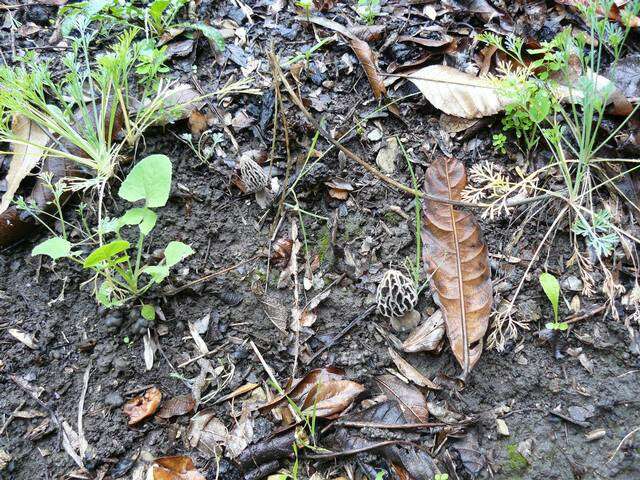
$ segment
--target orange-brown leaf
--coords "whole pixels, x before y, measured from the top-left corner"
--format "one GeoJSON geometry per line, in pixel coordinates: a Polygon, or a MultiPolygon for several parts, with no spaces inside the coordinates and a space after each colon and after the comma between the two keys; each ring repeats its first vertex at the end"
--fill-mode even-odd
{"type": "Polygon", "coordinates": [[[155,459],[152,469],[152,480],[206,480],[205,476],[200,473],[195,467],[191,458],[184,456],[169,456],[155,459]]]}
{"type": "Polygon", "coordinates": [[[145,392],[143,396],[139,396],[135,397],[126,403],[123,408],[124,414],[129,417],[128,425],[131,426],[136,424],[144,420],[152,415],[156,412],[161,401],[162,395],[159,389],[155,387],[152,387],[145,392]]]}
{"type": "Polygon", "coordinates": [[[380,75],[377,67],[373,52],[368,43],[361,40],[355,37],[350,37],[348,40],[350,45],[360,62],[364,70],[373,91],[374,97],[379,101],[386,93],[386,88],[380,75]]]}
{"type": "MultiPolygon", "coordinates": [[[[471,213],[464,212],[448,204],[426,199],[425,203],[423,236],[424,255],[431,278],[430,282],[435,302],[440,306],[444,315],[447,333],[453,353],[463,370],[463,377],[467,375],[479,359],[483,348],[483,337],[486,332],[493,301],[493,294],[487,248],[476,220],[471,213]]],[[[462,191],[466,185],[466,172],[463,163],[455,159],[442,157],[436,160],[426,171],[425,187],[428,194],[460,201],[462,191]]]]}

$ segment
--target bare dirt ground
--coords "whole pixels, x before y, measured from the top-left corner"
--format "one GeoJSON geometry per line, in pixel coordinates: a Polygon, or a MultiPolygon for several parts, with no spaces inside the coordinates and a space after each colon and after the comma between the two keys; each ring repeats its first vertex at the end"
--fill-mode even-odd
{"type": "MultiPolygon", "coordinates": [[[[190,132],[186,121],[149,131],[136,156],[162,153],[172,158],[174,169],[171,196],[150,239],[149,251],[174,239],[190,244],[196,253],[171,274],[168,287],[155,289],[148,297],[164,314],[151,325],[129,308],[109,312],[97,306],[80,267],[29,255],[34,245],[45,237],[40,230],[0,253],[0,447],[1,478],[138,478],[153,457],[187,454],[207,479],[263,478],[293,464],[291,447],[261,472],[249,474],[236,459],[206,453],[190,444],[188,430],[193,412],[128,427],[122,404],[155,385],[166,399],[191,394],[204,364],[192,360],[200,354],[189,331],[189,323],[209,318],[202,336],[212,354],[206,357],[215,371],[202,393],[214,392],[198,411],[210,411],[230,430],[247,410],[253,427],[249,449],[282,434],[282,420],[257,409],[269,387],[265,363],[282,384],[315,368],[333,366],[345,369],[344,377],[365,386],[349,413],[362,409],[380,393],[375,378],[398,370],[388,351],[408,334],[393,331],[388,319],[371,312],[338,341],[331,340],[352,320],[374,303],[375,290],[386,268],[400,268],[415,255],[414,198],[393,189],[336,151],[330,151],[296,189],[300,208],[319,217],[304,216],[308,252],[300,251],[299,305],[303,305],[330,286],[330,294],[317,306],[315,323],[295,333],[289,325],[294,287],[276,288],[283,265],[267,259],[271,227],[277,222],[277,203],[265,210],[231,183],[234,163],[243,152],[272,150],[274,99],[268,53],[286,60],[335,32],[301,20],[291,3],[277,8],[267,2],[246,2],[252,17],[236,1],[203,2],[197,6],[198,17],[244,29],[245,40],[228,39],[228,49],[217,57],[202,37],[188,54],[171,60],[172,76],[213,91],[230,79],[253,74],[260,95],[239,95],[217,107],[221,119],[229,114],[238,152],[227,135],[211,160],[205,164],[177,137],[190,132]],[[58,421],[77,427],[79,402],[85,389],[82,430],[90,449],[81,472],[62,446],[58,421]],[[152,370],[145,369],[143,337],[150,331],[158,345],[152,370]],[[338,179],[351,185],[346,199],[332,198],[326,182],[338,179]],[[7,333],[15,327],[38,339],[31,349],[7,333]],[[302,284],[306,258],[313,267],[313,286],[307,291],[302,284]],[[170,289],[225,269],[210,279],[173,293],[170,289]],[[39,403],[15,382],[17,377],[39,391],[39,403]],[[258,389],[224,400],[226,396],[250,382],[258,389]],[[263,356],[263,365],[251,342],[263,356]]],[[[375,478],[377,470],[388,472],[388,478],[431,479],[436,472],[448,473],[450,479],[640,479],[639,437],[624,437],[638,427],[639,351],[623,321],[633,311],[617,302],[618,319],[613,319],[608,308],[590,315],[607,301],[601,294],[581,299],[581,318],[551,343],[538,334],[552,313],[536,277],[548,269],[566,286],[580,277],[576,268],[565,266],[571,254],[566,234],[558,232],[535,263],[519,296],[517,318],[529,327],[500,351],[487,348],[462,389],[454,380],[460,369],[447,345],[438,353],[402,353],[402,357],[429,379],[440,378],[440,390],[420,388],[429,403],[431,427],[393,430],[372,427],[324,428],[330,420],[320,420],[319,446],[335,452],[353,450],[367,442],[397,441],[395,455],[405,459],[417,452],[433,459],[434,465],[408,466],[384,448],[322,458],[324,450],[307,448],[300,451],[298,479],[375,478]]],[[[298,91],[332,132],[345,132],[361,120],[362,128],[341,141],[372,164],[387,139],[397,135],[410,155],[419,183],[437,153],[460,158],[469,166],[486,159],[508,167],[525,162],[515,147],[502,156],[490,144],[500,124],[492,117],[467,130],[451,134],[444,131],[440,113],[418,94],[398,101],[399,117],[383,110],[372,116],[378,105],[356,56],[341,38],[314,52],[298,74],[298,91]]],[[[420,2],[387,2],[375,23],[385,30],[372,44],[382,71],[423,58],[461,68],[475,62],[478,48],[468,34],[487,25],[543,39],[570,24],[580,26],[576,17],[550,2],[537,2],[538,14],[524,8],[525,2],[508,2],[503,17],[487,21],[461,5],[480,2],[435,2],[434,7],[451,11],[431,21],[420,2]],[[434,39],[444,34],[456,37],[456,48],[431,50],[416,43],[396,41],[428,26],[434,39]]],[[[514,209],[508,218],[480,221],[490,255],[496,305],[511,297],[555,213],[552,208],[527,224],[520,224],[531,205],[514,209]]],[[[5,23],[0,31],[2,55],[10,63],[15,53],[35,49],[55,63],[58,54],[48,43],[57,8],[36,2],[10,11],[16,20],[41,27],[36,33],[21,37],[5,23]]],[[[284,100],[291,156],[300,164],[309,150],[315,132],[296,106],[284,100]]],[[[323,17],[345,24],[363,24],[349,4],[337,2],[323,17]]],[[[284,178],[287,154],[281,125],[276,134],[273,176],[284,178]]],[[[277,238],[289,238],[299,215],[290,211],[283,218],[277,238]]],[[[417,309],[426,318],[436,307],[427,288],[420,297],[417,309]]],[[[407,186],[412,181],[404,158],[390,176],[407,186]]],[[[389,93],[394,99],[417,92],[407,81],[389,93]]],[[[622,267],[619,283],[631,291],[635,273],[622,267]]],[[[111,194],[105,205],[112,216],[123,210],[111,194]]],[[[320,137],[315,150],[322,153],[331,145],[320,137]]],[[[531,162],[544,162],[548,153],[541,150],[531,162]]],[[[566,289],[569,301],[581,288],[566,289]]],[[[211,128],[226,135],[219,122],[211,128]]]]}

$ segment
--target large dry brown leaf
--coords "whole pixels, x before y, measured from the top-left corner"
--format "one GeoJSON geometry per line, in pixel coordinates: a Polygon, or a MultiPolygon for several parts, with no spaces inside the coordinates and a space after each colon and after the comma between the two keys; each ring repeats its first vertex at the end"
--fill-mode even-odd
{"type": "Polygon", "coordinates": [[[489,79],[482,77],[477,77],[443,65],[431,65],[414,72],[408,77],[418,88],[430,103],[440,110],[450,115],[465,118],[479,118],[495,114],[503,110],[509,100],[499,95],[489,79]]]}
{"type": "Polygon", "coordinates": [[[405,383],[393,375],[387,374],[376,377],[376,381],[379,386],[381,391],[391,400],[396,400],[399,404],[407,421],[412,422],[426,422],[428,418],[428,408],[426,400],[421,391],[414,387],[405,383]]]}
{"type": "MultiPolygon", "coordinates": [[[[423,237],[424,253],[427,263],[434,300],[440,307],[444,315],[447,333],[453,353],[463,369],[463,379],[480,358],[483,346],[483,337],[486,332],[493,301],[493,294],[487,248],[483,240],[479,225],[471,213],[460,211],[450,205],[425,199],[423,237]]],[[[427,169],[425,183],[426,193],[454,200],[460,200],[461,192],[467,184],[465,166],[458,159],[440,157],[427,169]]]]}
{"type": "Polygon", "coordinates": [[[12,143],[13,156],[11,160],[6,178],[7,188],[0,202],[0,214],[7,209],[22,181],[40,161],[42,158],[49,139],[45,131],[25,117],[21,115],[17,115],[13,118],[12,127],[12,131],[18,141],[25,142],[25,145],[22,144],[12,143]]]}
{"type": "Polygon", "coordinates": [[[153,480],[207,480],[195,467],[191,458],[184,456],[169,456],[155,459],[151,469],[151,474],[150,478],[153,480]]]}

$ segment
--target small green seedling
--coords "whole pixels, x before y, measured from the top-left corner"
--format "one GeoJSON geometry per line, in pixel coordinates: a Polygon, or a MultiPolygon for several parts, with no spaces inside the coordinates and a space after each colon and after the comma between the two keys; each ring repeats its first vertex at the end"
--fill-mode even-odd
{"type": "Polygon", "coordinates": [[[299,0],[295,2],[295,5],[303,10],[307,19],[307,21],[310,17],[310,13],[312,4],[312,0],[299,0]]]}
{"type": "Polygon", "coordinates": [[[448,474],[446,473],[439,473],[434,476],[434,480],[448,480],[449,478],[448,474]]]}
{"type": "Polygon", "coordinates": [[[386,472],[381,470],[376,473],[375,480],[384,480],[385,476],[386,476],[386,472]]]}
{"type": "Polygon", "coordinates": [[[547,329],[564,331],[568,329],[568,322],[558,322],[559,315],[558,311],[560,292],[560,286],[556,277],[551,274],[545,272],[540,275],[539,280],[542,287],[553,308],[554,314],[554,322],[550,322],[545,325],[547,329]]]}
{"type": "Polygon", "coordinates": [[[369,25],[373,25],[376,19],[380,14],[380,0],[358,0],[358,3],[356,9],[357,12],[364,21],[369,25]]]}
{"type": "MultiPolygon", "coordinates": [[[[144,206],[130,208],[120,218],[110,221],[103,221],[98,228],[100,235],[115,234],[115,239],[101,245],[82,259],[82,251],[74,250],[77,245],[62,237],[53,237],[36,246],[31,255],[47,255],[53,259],[68,258],[94,273],[96,284],[95,292],[97,300],[106,307],[115,307],[141,296],[154,285],[162,282],[170,274],[170,268],[194,253],[190,246],[177,241],[170,241],[164,250],[164,258],[156,265],[141,265],[144,241],[156,224],[157,216],[153,208],[163,207],[168,200],[171,186],[172,167],[170,159],[164,155],[151,155],[137,163],[124,180],[118,192],[121,198],[130,202],[144,201],[144,206]],[[139,233],[133,258],[128,253],[132,246],[128,240],[123,239],[121,232],[123,227],[138,226],[139,233]],[[103,280],[98,287],[98,279],[103,280]]],[[[150,305],[143,305],[141,313],[144,318],[151,321],[155,318],[155,309],[150,305]]]]}

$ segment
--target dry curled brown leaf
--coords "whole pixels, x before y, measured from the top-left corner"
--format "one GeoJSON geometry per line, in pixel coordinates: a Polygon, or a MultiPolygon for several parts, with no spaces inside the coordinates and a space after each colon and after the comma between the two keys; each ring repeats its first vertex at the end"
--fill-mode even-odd
{"type": "Polygon", "coordinates": [[[135,397],[126,403],[123,408],[123,413],[129,417],[128,425],[131,426],[136,424],[144,420],[152,415],[156,412],[161,401],[162,395],[159,389],[155,387],[151,387],[143,394],[145,395],[135,397]]]}
{"type": "Polygon", "coordinates": [[[320,418],[330,417],[340,413],[350,406],[353,402],[364,390],[364,386],[355,382],[348,380],[336,380],[317,384],[309,393],[306,397],[302,406],[305,411],[320,418]]]}
{"type": "Polygon", "coordinates": [[[373,92],[375,99],[380,100],[386,93],[386,88],[378,70],[373,52],[368,43],[356,37],[351,37],[349,40],[349,44],[359,60],[364,70],[373,92]]]}
{"type": "Polygon", "coordinates": [[[205,480],[205,478],[195,467],[191,458],[184,456],[169,456],[155,459],[151,471],[152,471],[151,480],[205,480]]]}
{"type": "Polygon", "coordinates": [[[414,387],[405,383],[394,375],[387,374],[376,377],[376,381],[381,391],[386,395],[388,399],[397,401],[401,409],[406,420],[410,422],[426,422],[428,418],[428,408],[426,400],[421,391],[414,387]]]}
{"type": "MultiPolygon", "coordinates": [[[[482,238],[480,227],[471,213],[460,211],[450,205],[425,199],[423,231],[422,237],[434,300],[440,307],[444,315],[447,333],[454,355],[463,368],[463,379],[478,361],[483,349],[483,337],[486,332],[493,301],[493,294],[487,248],[482,238]]],[[[462,191],[467,184],[465,166],[458,159],[440,157],[426,171],[425,188],[428,193],[453,200],[460,200],[462,191]]]]}

